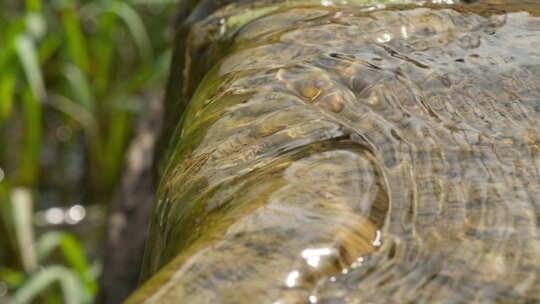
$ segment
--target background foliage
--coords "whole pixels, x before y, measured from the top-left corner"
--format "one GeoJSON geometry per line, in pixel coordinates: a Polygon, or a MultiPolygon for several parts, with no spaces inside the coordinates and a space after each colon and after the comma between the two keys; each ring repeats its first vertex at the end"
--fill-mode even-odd
{"type": "Polygon", "coordinates": [[[96,295],[100,270],[99,250],[96,246],[103,235],[103,219],[123,165],[125,149],[130,137],[134,120],[145,108],[147,99],[161,97],[169,62],[174,0],[48,0],[1,0],[0,8],[0,303],[89,303],[96,295]],[[55,215],[49,211],[67,210],[73,206],[82,206],[103,211],[94,217],[95,225],[89,225],[86,219],[77,224],[63,221],[47,222],[37,225],[39,214],[55,215]]]}

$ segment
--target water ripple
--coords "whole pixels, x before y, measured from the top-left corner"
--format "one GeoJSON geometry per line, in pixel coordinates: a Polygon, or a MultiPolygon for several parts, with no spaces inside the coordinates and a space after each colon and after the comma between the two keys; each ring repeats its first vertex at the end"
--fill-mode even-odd
{"type": "Polygon", "coordinates": [[[526,12],[527,2],[494,0],[453,6],[404,7],[400,10],[368,10],[350,7],[323,6],[279,9],[237,30],[231,50],[202,82],[187,110],[182,138],[164,176],[160,195],[167,206],[160,206],[152,231],[152,241],[148,254],[150,274],[172,260],[161,274],[164,280],[149,299],[161,303],[179,298],[188,303],[535,303],[540,301],[540,68],[538,10],[526,12]]]}

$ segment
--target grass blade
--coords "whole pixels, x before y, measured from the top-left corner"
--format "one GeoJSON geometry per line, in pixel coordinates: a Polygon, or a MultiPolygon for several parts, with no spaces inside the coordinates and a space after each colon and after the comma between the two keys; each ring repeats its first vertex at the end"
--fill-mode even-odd
{"type": "Polygon", "coordinates": [[[15,91],[16,77],[15,73],[11,71],[6,70],[0,77],[0,122],[6,119],[11,116],[13,105],[15,91]]]}
{"type": "Polygon", "coordinates": [[[61,46],[62,41],[59,35],[53,34],[49,34],[40,44],[39,51],[39,62],[42,64],[46,63],[52,56],[61,46]]]}
{"type": "Polygon", "coordinates": [[[26,32],[33,38],[37,40],[39,40],[44,37],[47,32],[47,25],[46,21],[42,15],[38,13],[32,12],[34,13],[28,13],[25,17],[26,32]]]}
{"type": "Polygon", "coordinates": [[[13,205],[12,209],[15,228],[19,251],[21,256],[24,268],[27,272],[31,272],[37,269],[37,259],[34,249],[34,234],[32,218],[33,214],[33,207],[32,196],[29,189],[25,188],[16,188],[12,190],[10,200],[13,205]]]}
{"type": "Polygon", "coordinates": [[[152,52],[151,43],[148,33],[144,24],[138,13],[129,5],[123,2],[114,2],[111,8],[111,11],[118,15],[126,24],[138,48],[143,59],[147,61],[151,60],[153,56],[152,52]]]}
{"type": "Polygon", "coordinates": [[[65,234],[63,238],[61,243],[61,247],[63,254],[71,268],[77,273],[83,282],[86,289],[89,294],[93,297],[97,293],[98,285],[96,281],[90,275],[89,269],[90,269],[88,261],[84,253],[84,251],[80,243],[74,236],[69,234],[65,234]]]}
{"type": "Polygon", "coordinates": [[[4,179],[0,184],[0,222],[3,226],[0,231],[4,233],[5,238],[0,240],[0,244],[5,247],[3,247],[3,251],[2,253],[9,263],[10,261],[15,267],[19,267],[19,263],[18,259],[19,255],[17,253],[18,249],[18,245],[17,238],[15,230],[15,225],[13,217],[14,212],[13,209],[13,205],[11,201],[10,196],[11,191],[7,183],[4,179]]]}
{"type": "Polygon", "coordinates": [[[90,269],[88,261],[84,253],[84,251],[79,241],[72,235],[68,233],[53,231],[54,232],[49,232],[43,235],[38,242],[36,248],[37,253],[40,263],[44,263],[46,259],[55,248],[60,248],[71,269],[75,271],[83,282],[88,293],[93,297],[97,291],[97,283],[94,278],[90,275],[90,269]]]}
{"type": "Polygon", "coordinates": [[[66,79],[69,84],[75,101],[82,105],[90,112],[92,112],[94,107],[94,98],[92,94],[92,90],[89,84],[85,75],[78,66],[71,64],[66,64],[65,73],[66,79]]]}
{"type": "Polygon", "coordinates": [[[24,34],[20,34],[15,40],[15,45],[18,56],[23,68],[24,72],[29,83],[33,93],[35,97],[42,101],[44,100],[46,94],[44,82],[38,59],[38,54],[34,42],[28,35],[24,34]]]}
{"type": "Polygon", "coordinates": [[[66,37],[68,52],[73,61],[85,74],[89,74],[90,70],[90,63],[89,56],[87,52],[87,44],[82,29],[79,16],[74,7],[74,4],[68,0],[62,10],[62,22],[66,37]]]}
{"type": "Polygon", "coordinates": [[[94,77],[93,79],[95,87],[96,96],[101,97],[108,95],[108,89],[110,85],[111,70],[113,62],[114,48],[114,44],[110,43],[111,38],[117,27],[118,17],[114,14],[110,12],[105,12],[99,16],[98,21],[97,33],[91,42],[93,49],[94,59],[96,63],[94,71],[94,77]]]}
{"type": "Polygon", "coordinates": [[[0,267],[0,281],[4,281],[10,288],[16,288],[20,286],[21,286],[24,281],[24,275],[22,272],[11,269],[10,268],[0,267]]]}
{"type": "Polygon", "coordinates": [[[29,12],[37,12],[41,10],[41,0],[26,0],[25,2],[26,6],[26,10],[29,12]]]}
{"type": "Polygon", "coordinates": [[[45,261],[54,250],[60,246],[64,233],[55,231],[50,231],[52,232],[48,232],[41,236],[36,245],[36,251],[38,260],[40,264],[43,264],[45,261]]]}
{"type": "Polygon", "coordinates": [[[31,301],[48,287],[54,283],[59,281],[62,291],[64,303],[75,304],[89,302],[89,297],[81,292],[82,291],[81,284],[77,277],[73,272],[66,268],[61,266],[54,265],[43,269],[34,274],[18,289],[13,298],[13,304],[22,304],[31,303],[31,301]]]}
{"type": "Polygon", "coordinates": [[[111,123],[107,138],[105,138],[103,155],[108,156],[102,159],[104,168],[107,168],[106,172],[102,172],[102,181],[106,188],[110,189],[114,186],[114,182],[117,178],[120,172],[122,161],[123,152],[125,149],[127,135],[129,134],[129,127],[131,123],[130,116],[126,111],[120,110],[114,115],[114,123],[111,123]]]}
{"type": "Polygon", "coordinates": [[[25,116],[25,132],[24,143],[25,143],[20,166],[19,184],[32,185],[37,181],[39,170],[39,154],[41,146],[42,122],[42,118],[41,107],[34,94],[27,88],[23,88],[22,93],[23,108],[25,116]]]}

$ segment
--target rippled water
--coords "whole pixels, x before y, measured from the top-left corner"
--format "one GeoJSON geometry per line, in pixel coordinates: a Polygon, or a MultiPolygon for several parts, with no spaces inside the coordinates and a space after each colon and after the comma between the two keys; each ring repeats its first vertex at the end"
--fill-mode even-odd
{"type": "MultiPolygon", "coordinates": [[[[451,5],[449,1],[434,1],[423,6],[362,6],[329,4],[280,7],[265,13],[220,39],[228,39],[224,54],[201,83],[187,109],[180,138],[163,177],[147,258],[146,276],[171,262],[131,300],[159,303],[397,303],[540,303],[540,1],[491,0],[451,5]]],[[[231,19],[219,19],[218,24],[226,24],[231,19]]],[[[210,16],[203,24],[216,23],[210,16]]]]}

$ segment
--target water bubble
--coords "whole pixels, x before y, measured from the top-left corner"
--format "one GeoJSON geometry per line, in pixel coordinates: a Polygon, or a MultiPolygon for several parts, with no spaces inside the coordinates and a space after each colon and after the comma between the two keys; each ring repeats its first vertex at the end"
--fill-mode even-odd
{"type": "Polygon", "coordinates": [[[293,287],[295,286],[300,275],[300,272],[296,270],[291,272],[290,272],[288,276],[287,275],[286,284],[289,287],[293,287]]]}
{"type": "Polygon", "coordinates": [[[389,42],[392,38],[391,34],[385,33],[384,34],[380,36],[377,40],[379,43],[384,43],[389,42]]]}
{"type": "Polygon", "coordinates": [[[401,26],[401,31],[402,37],[406,39],[408,38],[408,34],[406,26],[401,26]]]}
{"type": "Polygon", "coordinates": [[[301,256],[305,259],[306,259],[307,264],[315,268],[318,267],[321,259],[321,256],[327,256],[331,254],[332,254],[332,250],[329,248],[320,248],[316,249],[307,249],[303,250],[301,256]]]}
{"type": "Polygon", "coordinates": [[[220,26],[219,28],[219,32],[218,36],[224,36],[227,31],[227,28],[226,19],[222,18],[219,21],[220,26]]]}
{"type": "Polygon", "coordinates": [[[312,295],[310,295],[309,298],[309,302],[312,303],[317,303],[318,300],[316,296],[312,295]]]}
{"type": "Polygon", "coordinates": [[[372,244],[374,245],[372,246],[378,247],[382,245],[381,237],[382,235],[380,230],[377,230],[376,233],[376,237],[372,244]]]}
{"type": "Polygon", "coordinates": [[[356,268],[360,267],[364,263],[364,259],[363,257],[359,257],[356,261],[352,263],[351,268],[355,269],[356,268]]]}

